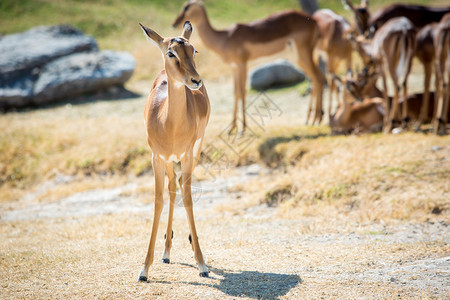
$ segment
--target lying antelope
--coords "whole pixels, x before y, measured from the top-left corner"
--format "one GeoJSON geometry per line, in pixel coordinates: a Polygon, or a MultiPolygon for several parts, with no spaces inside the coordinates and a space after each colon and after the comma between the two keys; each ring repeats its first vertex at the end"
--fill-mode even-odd
{"type": "Polygon", "coordinates": [[[163,54],[164,68],[156,77],[146,104],[144,112],[148,144],[152,150],[153,166],[155,177],[155,200],[154,215],[151,236],[148,250],[144,265],[139,276],[139,281],[147,281],[148,275],[148,270],[154,259],[154,251],[159,222],[163,206],[163,196],[165,173],[166,169],[168,175],[170,200],[169,216],[166,234],[165,248],[162,260],[165,263],[170,263],[170,252],[173,234],[172,229],[172,223],[176,190],[176,175],[174,171],[173,163],[181,161],[182,176],[180,180],[180,185],[190,228],[190,240],[194,251],[194,255],[202,277],[208,277],[208,269],[204,261],[198,240],[194,219],[191,192],[191,176],[199,157],[205,131],[210,116],[210,106],[209,99],[201,78],[196,70],[194,56],[196,51],[189,41],[192,31],[192,25],[187,21],[184,25],[181,36],[173,38],[164,38],[151,29],[140,24],[147,37],[156,44],[163,54]]]}
{"type": "MultiPolygon", "coordinates": [[[[415,37],[415,30],[413,25],[406,17],[401,17],[392,19],[383,25],[375,34],[372,40],[368,40],[362,39],[362,36],[352,40],[354,46],[362,58],[366,67],[374,64],[382,76],[383,84],[383,96],[387,110],[384,122],[384,128],[385,132],[390,132],[392,128],[394,119],[399,111],[399,95],[401,88],[403,91],[403,98],[407,98],[407,83],[416,42],[415,37]],[[389,109],[388,103],[387,84],[387,74],[390,77],[394,85],[394,93],[392,109],[389,109]]],[[[406,127],[407,121],[407,101],[404,101],[402,107],[402,120],[406,127]]]]}
{"type": "Polygon", "coordinates": [[[292,41],[296,48],[298,55],[297,63],[311,80],[313,85],[306,123],[310,118],[313,99],[315,99],[315,115],[312,123],[321,122],[322,118],[322,93],[325,79],[313,60],[313,51],[319,35],[317,24],[311,17],[302,12],[291,10],[274,14],[264,19],[245,24],[236,24],[224,30],[216,30],[211,25],[202,2],[193,0],[184,4],[182,10],[173,23],[174,28],[184,21],[189,20],[198,28],[199,36],[205,45],[221,57],[223,61],[232,66],[234,79],[234,107],[231,131],[236,128],[238,105],[239,101],[242,106],[242,113],[243,131],[246,127],[245,100],[246,92],[247,62],[263,56],[275,54],[285,49],[288,43],[292,41]]]}
{"type": "Polygon", "coordinates": [[[342,103],[334,115],[330,116],[330,126],[333,133],[343,132],[344,133],[366,133],[380,131],[383,123],[384,104],[382,98],[368,98],[361,102],[356,102],[352,92],[355,88],[355,82],[349,78],[343,79],[334,75],[333,79],[337,84],[340,97],[340,102],[342,103]]]}
{"type": "MultiPolygon", "coordinates": [[[[434,92],[429,92],[428,96],[424,93],[419,93],[409,94],[406,99],[408,103],[407,118],[412,121],[416,121],[423,117],[422,122],[425,124],[430,124],[435,115],[437,98],[436,100],[434,92]],[[429,101],[429,109],[426,115],[422,117],[422,108],[425,101],[429,101]]],[[[354,79],[352,79],[352,84],[350,89],[348,89],[352,96],[359,101],[362,101],[367,98],[383,97],[383,93],[376,85],[377,79],[380,77],[378,73],[365,69],[362,73],[358,73],[354,79]]],[[[399,101],[400,106],[403,104],[404,98],[402,97],[399,101]]],[[[392,106],[392,97],[389,97],[389,106],[392,106]]],[[[450,114],[449,110],[447,115],[450,114]]]]}

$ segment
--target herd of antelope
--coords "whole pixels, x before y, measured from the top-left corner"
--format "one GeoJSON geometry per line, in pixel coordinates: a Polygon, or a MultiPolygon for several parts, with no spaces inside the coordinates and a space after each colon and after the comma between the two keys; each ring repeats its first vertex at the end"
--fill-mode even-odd
{"type": "Polygon", "coordinates": [[[200,76],[197,72],[194,60],[196,51],[189,41],[194,24],[203,43],[232,67],[234,80],[234,102],[233,119],[231,131],[237,130],[237,116],[240,102],[242,111],[243,131],[246,127],[245,110],[247,67],[248,61],[283,51],[289,42],[294,45],[298,55],[297,62],[312,82],[312,90],[307,115],[307,124],[314,109],[312,124],[321,122],[323,117],[322,94],[326,79],[330,88],[328,112],[333,131],[347,132],[367,132],[383,130],[390,133],[396,125],[406,128],[413,122],[418,129],[424,123],[432,123],[434,133],[445,133],[449,113],[450,77],[450,7],[438,8],[410,5],[391,5],[370,16],[368,9],[368,0],[363,0],[358,7],[346,0],[344,4],[354,12],[354,26],[329,9],[319,10],[311,16],[303,12],[291,10],[276,13],[266,18],[246,24],[236,24],[226,29],[216,30],[211,26],[203,2],[193,0],[186,3],[173,23],[174,28],[183,24],[183,32],[179,37],[164,38],[151,29],[140,24],[145,34],[163,53],[164,69],[156,76],[144,112],[148,143],[152,150],[155,179],[155,208],[150,242],[144,266],[139,275],[139,281],[147,281],[149,267],[153,262],[156,237],[163,204],[163,194],[165,175],[167,171],[170,200],[169,217],[165,238],[165,249],[162,259],[163,263],[170,263],[170,253],[173,235],[172,222],[177,181],[173,166],[173,162],[181,162],[182,174],[178,181],[181,190],[190,228],[189,238],[201,276],[207,277],[209,273],[201,251],[195,226],[191,193],[191,176],[199,158],[204,135],[210,113],[210,105],[206,89],[200,76]],[[425,65],[424,93],[408,95],[408,77],[414,55],[425,65]],[[361,73],[352,74],[352,53],[355,49],[359,53],[365,66],[361,73]],[[319,51],[325,55],[327,62],[327,78],[323,75],[314,59],[314,51],[319,51]],[[436,91],[431,92],[429,88],[433,65],[435,70],[436,91]],[[346,77],[335,75],[342,61],[348,71],[346,77]],[[333,93],[338,95],[338,108],[332,115],[332,103],[333,93]],[[387,82],[389,77],[394,87],[394,96],[389,98],[387,82]],[[376,85],[378,77],[382,77],[383,89],[378,89],[376,85]]]}

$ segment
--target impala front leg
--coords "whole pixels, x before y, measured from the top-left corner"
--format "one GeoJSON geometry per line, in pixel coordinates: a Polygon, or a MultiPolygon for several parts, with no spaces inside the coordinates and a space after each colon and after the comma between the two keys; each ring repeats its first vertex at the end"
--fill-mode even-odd
{"type": "Polygon", "coordinates": [[[173,234],[172,226],[173,220],[174,205],[176,196],[176,176],[173,169],[173,163],[171,162],[166,164],[166,168],[169,182],[168,185],[170,200],[169,212],[167,228],[165,236],[165,249],[162,258],[162,263],[170,263],[170,252],[172,244],[173,234]]]}
{"type": "Polygon", "coordinates": [[[391,129],[392,129],[392,125],[389,118],[391,109],[388,97],[387,88],[387,80],[385,70],[383,66],[381,64],[380,69],[382,77],[383,87],[383,95],[385,107],[385,112],[383,124],[383,129],[385,133],[390,133],[391,129]]]}
{"type": "Polygon", "coordinates": [[[164,203],[163,202],[164,176],[164,161],[155,154],[153,154],[153,168],[155,176],[155,194],[154,213],[152,229],[148,250],[143,268],[142,269],[139,276],[139,281],[147,281],[148,277],[148,272],[149,268],[153,262],[154,258],[154,252],[155,244],[160,218],[164,203]]]}
{"type": "Polygon", "coordinates": [[[195,259],[198,265],[199,269],[199,275],[202,277],[209,277],[209,272],[204,260],[200,247],[194,219],[193,208],[193,203],[191,193],[191,178],[194,164],[194,160],[192,151],[188,154],[181,160],[182,170],[182,174],[183,182],[182,187],[183,201],[185,208],[189,224],[190,230],[190,239],[194,252],[195,259]]]}

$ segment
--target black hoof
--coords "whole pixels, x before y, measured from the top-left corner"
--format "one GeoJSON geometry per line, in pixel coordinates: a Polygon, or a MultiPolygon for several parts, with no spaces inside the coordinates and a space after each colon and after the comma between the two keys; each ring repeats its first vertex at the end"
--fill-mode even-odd
{"type": "Polygon", "coordinates": [[[207,277],[205,278],[209,277],[209,272],[203,272],[199,273],[199,276],[202,277],[207,277]]]}
{"type": "Polygon", "coordinates": [[[145,276],[140,276],[138,281],[141,282],[147,282],[147,277],[145,276]]]}
{"type": "Polygon", "coordinates": [[[162,263],[170,264],[170,260],[171,259],[166,258],[162,259],[162,263]]]}

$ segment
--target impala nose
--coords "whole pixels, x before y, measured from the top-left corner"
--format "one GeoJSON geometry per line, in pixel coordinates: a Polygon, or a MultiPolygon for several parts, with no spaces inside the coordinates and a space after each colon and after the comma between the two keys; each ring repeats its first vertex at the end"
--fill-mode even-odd
{"type": "Polygon", "coordinates": [[[191,81],[196,85],[198,86],[196,87],[201,87],[202,81],[201,79],[197,80],[193,78],[191,78],[191,81]]]}

